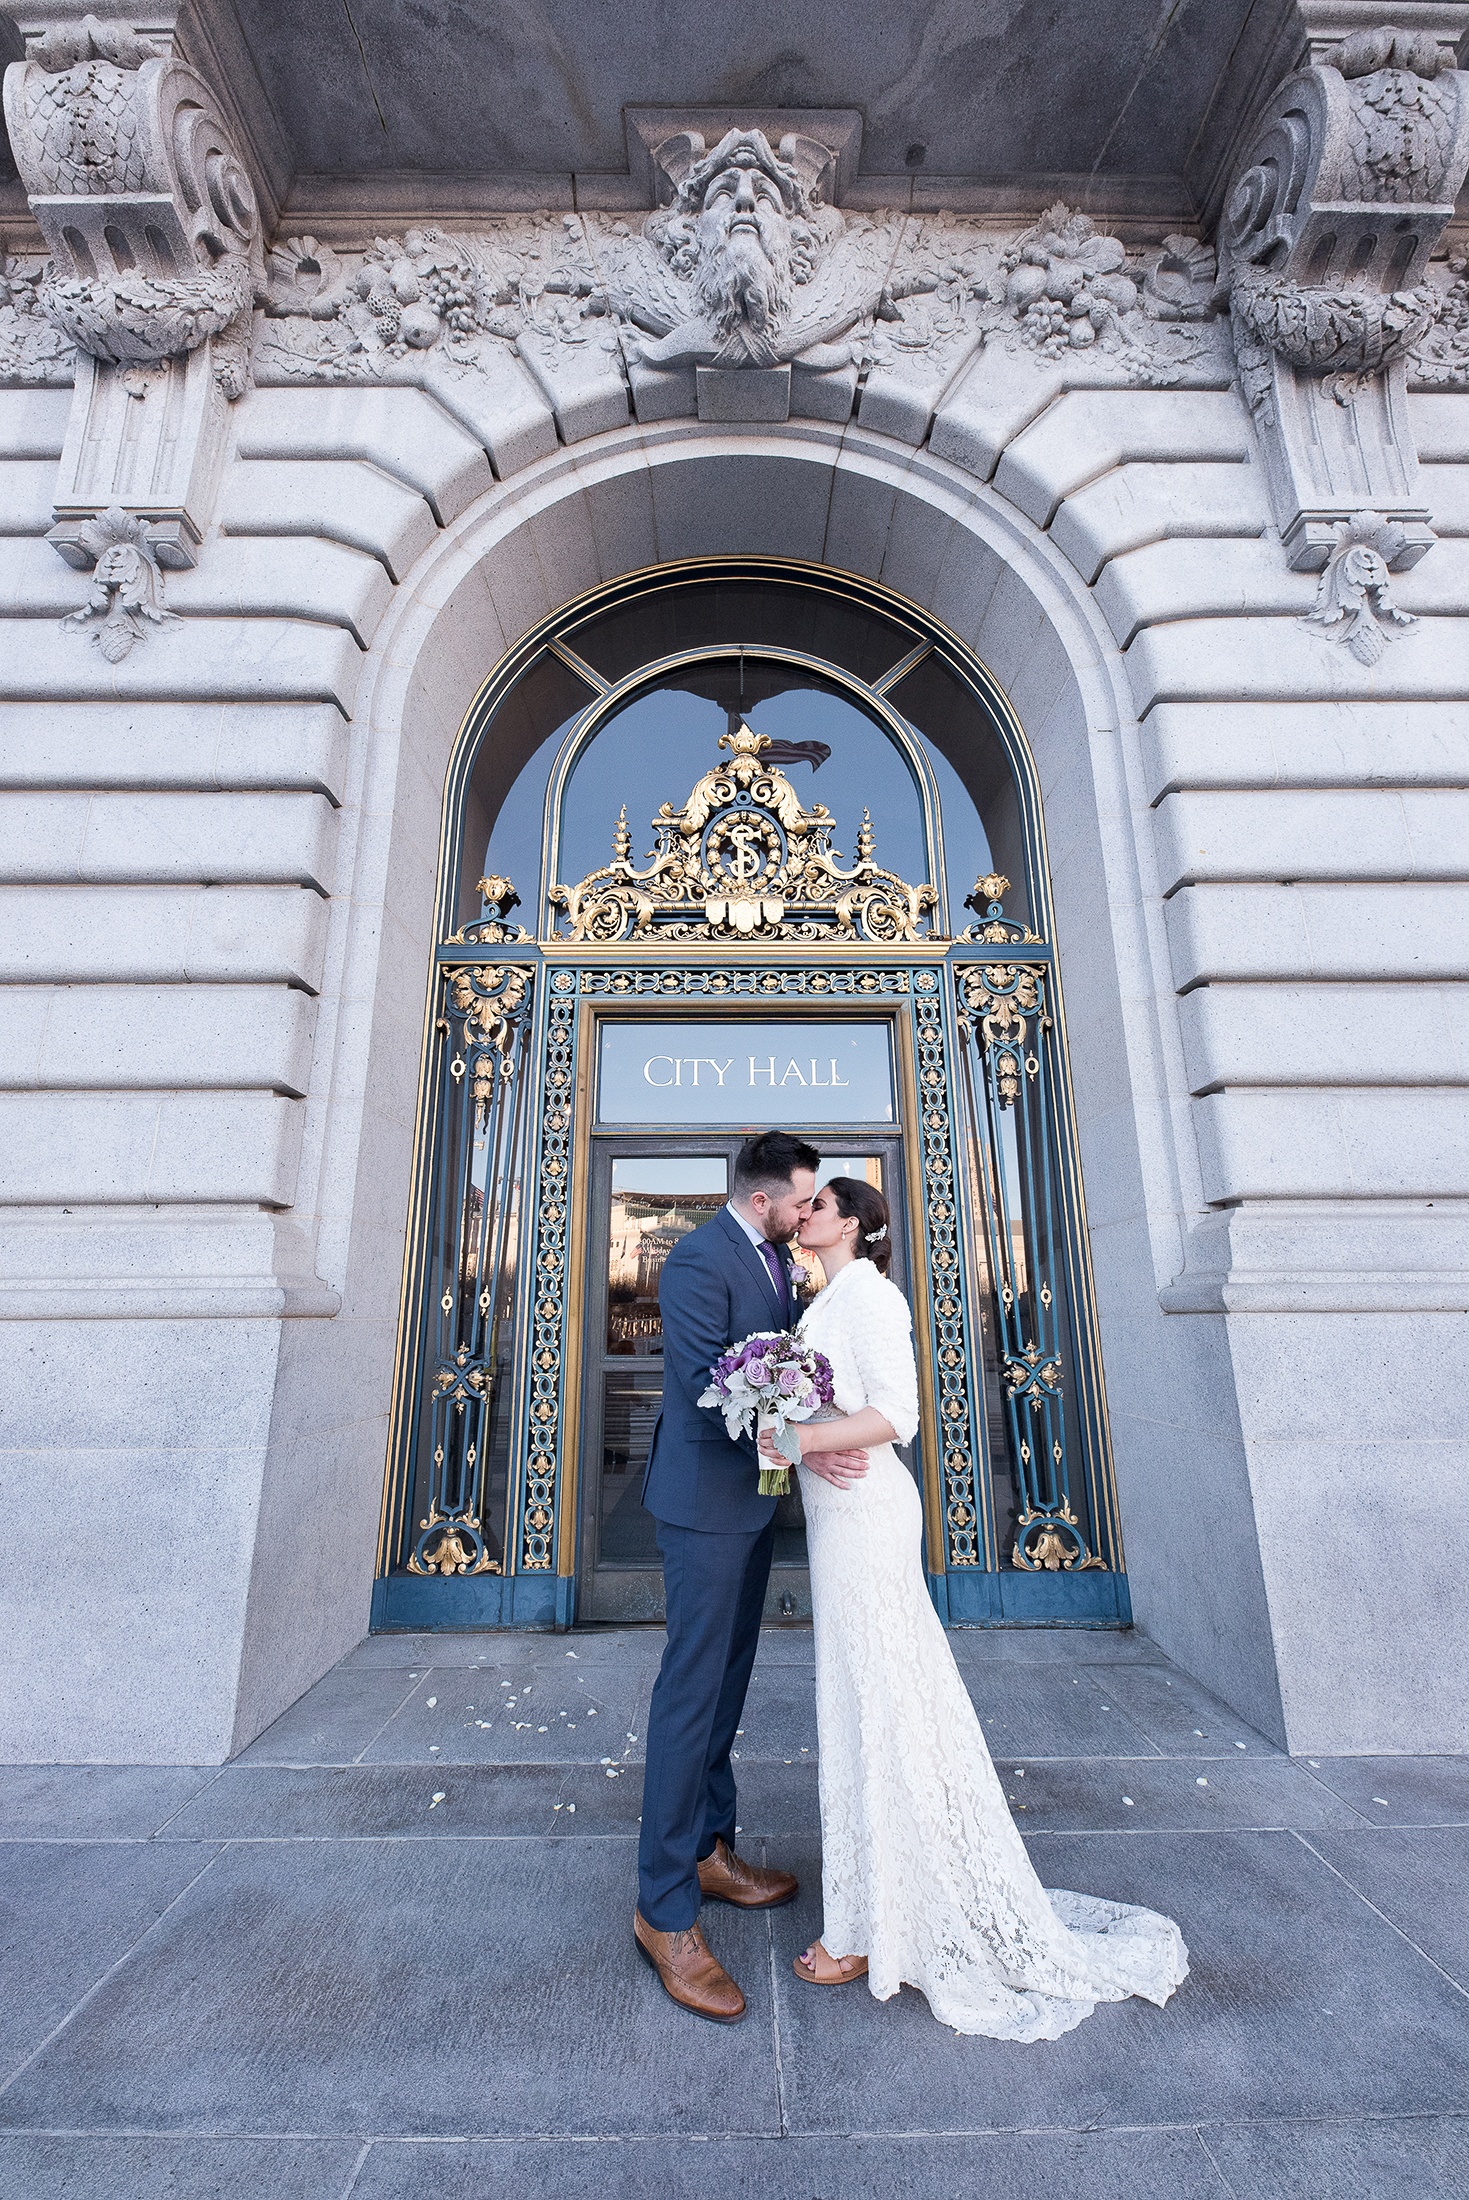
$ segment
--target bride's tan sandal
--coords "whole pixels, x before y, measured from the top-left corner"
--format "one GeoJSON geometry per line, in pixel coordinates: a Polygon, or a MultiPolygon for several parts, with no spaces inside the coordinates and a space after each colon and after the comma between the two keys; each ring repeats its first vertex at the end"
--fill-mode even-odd
{"type": "Polygon", "coordinates": [[[838,1959],[831,1956],[819,1939],[801,1956],[793,1959],[793,1972],[808,1983],[835,1984],[847,1983],[867,1975],[868,1961],[865,1956],[849,1955],[838,1959]]]}

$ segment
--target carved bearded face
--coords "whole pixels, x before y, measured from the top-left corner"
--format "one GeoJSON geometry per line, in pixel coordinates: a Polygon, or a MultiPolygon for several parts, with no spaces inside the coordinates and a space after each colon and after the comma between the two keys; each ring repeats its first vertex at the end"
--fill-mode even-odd
{"type": "Polygon", "coordinates": [[[717,326],[726,334],[741,324],[763,333],[788,309],[791,295],[793,246],[792,225],[779,184],[744,149],[707,183],[697,220],[697,285],[702,302],[717,326]]]}

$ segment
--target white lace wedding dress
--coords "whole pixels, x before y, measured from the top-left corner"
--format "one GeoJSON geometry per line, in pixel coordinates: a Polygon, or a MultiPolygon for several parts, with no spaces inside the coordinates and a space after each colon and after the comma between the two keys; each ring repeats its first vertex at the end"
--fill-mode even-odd
{"type": "MultiPolygon", "coordinates": [[[[886,2001],[906,1982],[924,1992],[935,2017],[958,2032],[1021,2041],[1058,2038],[1084,2020],[1096,2003],[1140,1995],[1161,2006],[1187,1973],[1187,1952],[1174,1922],[1143,1909],[1040,1886],[1002,1792],[980,1726],[927,1591],[921,1560],[921,1501],[915,1483],[889,1444],[870,1451],[868,1475],[849,1490],[838,1490],[803,1467],[799,1471],[807,1522],[814,1624],[824,1905],[821,1939],[831,1955],[866,1954],[872,1995],[886,2001]]],[[[807,1309],[800,1330],[833,1364],[837,1408],[877,1407],[906,1443],[919,1422],[908,1303],[869,1261],[860,1258],[844,1268],[807,1309]]]]}

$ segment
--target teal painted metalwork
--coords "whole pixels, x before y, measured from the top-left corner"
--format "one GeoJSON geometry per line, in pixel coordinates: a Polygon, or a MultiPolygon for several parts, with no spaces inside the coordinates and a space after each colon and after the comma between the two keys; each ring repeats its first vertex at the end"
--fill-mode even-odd
{"type": "Polygon", "coordinates": [[[1106,1569],[1107,1561],[1093,1546],[1089,1504],[1075,1469],[1080,1433],[1075,1413],[1067,1410],[1067,1388],[1082,1357],[1082,1342],[1073,1316],[1060,1199],[1055,1111],[1055,1029],[1049,1001],[1053,973],[1037,960],[958,964],[954,976],[967,1056],[966,1084],[982,1184],[979,1198],[994,1302],[1004,1419],[1019,1500],[1010,1553],[1013,1565],[1022,1572],[1106,1569]]]}

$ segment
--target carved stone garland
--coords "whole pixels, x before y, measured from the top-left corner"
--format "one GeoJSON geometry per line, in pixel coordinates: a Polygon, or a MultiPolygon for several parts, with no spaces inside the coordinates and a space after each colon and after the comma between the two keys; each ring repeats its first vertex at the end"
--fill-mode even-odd
{"type": "Polygon", "coordinates": [[[836,821],[823,804],[806,811],[790,782],[776,765],[760,762],[769,741],[742,723],[718,742],[733,752],[729,765],[717,765],[700,779],[679,812],[665,802],[652,822],[657,844],[646,869],[635,868],[625,809],[614,834],[613,861],[573,886],[553,885],[549,900],[567,912],[571,939],[606,944],[618,940],[707,940],[721,937],[897,943],[922,938],[939,896],[931,885],[911,886],[875,863],[875,836],[866,811],[857,837],[857,863],[848,871],[831,845],[836,821]]]}
{"type": "Polygon", "coordinates": [[[652,154],[659,203],[637,224],[614,214],[496,216],[476,235],[421,227],[346,254],[306,234],[273,245],[260,370],[286,380],[483,380],[486,398],[517,383],[514,355],[553,407],[565,440],[626,421],[629,397],[644,421],[695,412],[709,420],[782,422],[793,412],[839,422],[850,417],[860,387],[865,420],[920,441],[938,398],[978,347],[988,342],[1047,364],[1086,357],[1090,374],[1153,386],[1174,382],[1213,342],[1215,254],[1200,240],[1173,235],[1140,257],[1063,203],[1019,234],[998,235],[981,219],[941,211],[916,218],[897,208],[847,212],[831,201],[834,161],[828,148],[797,128],[774,140],[737,113],[712,148],[697,131],[671,128],[652,154]]]}

